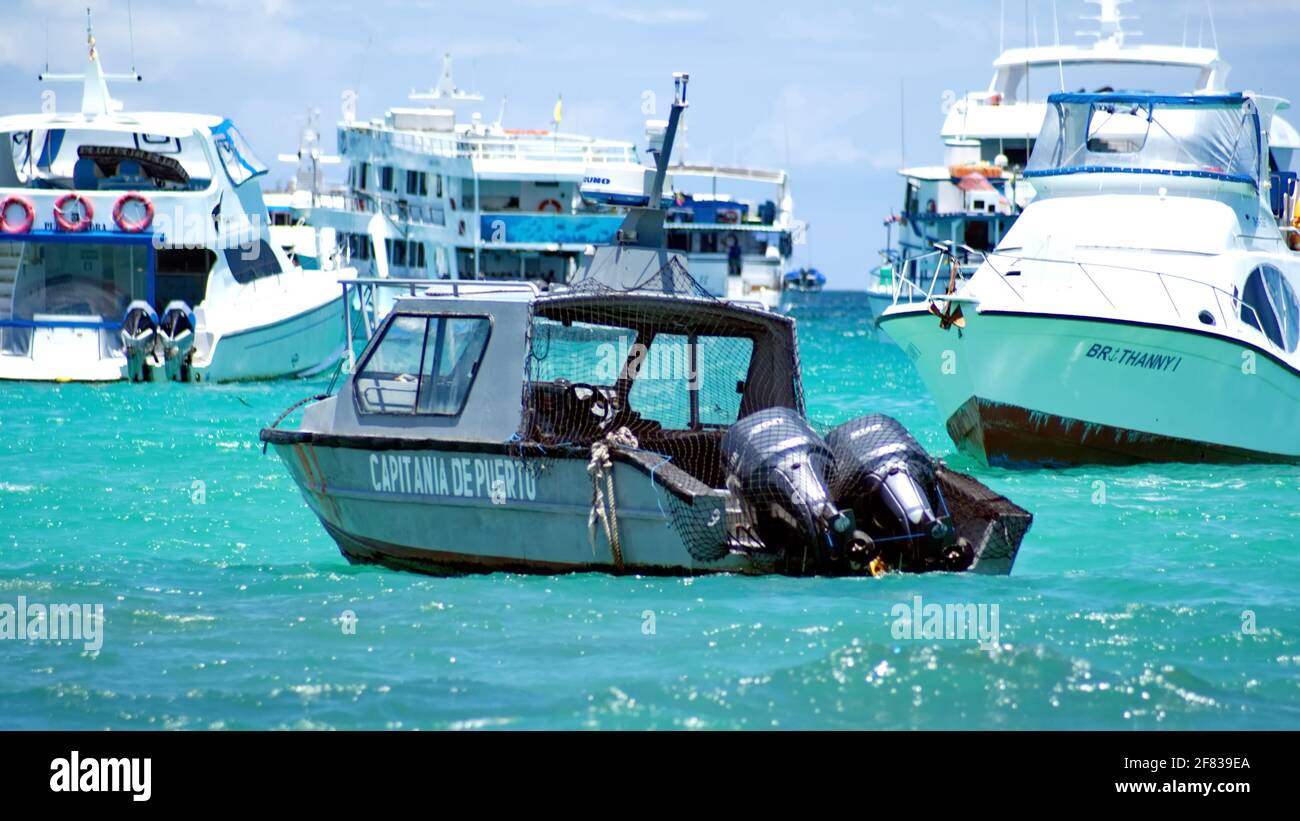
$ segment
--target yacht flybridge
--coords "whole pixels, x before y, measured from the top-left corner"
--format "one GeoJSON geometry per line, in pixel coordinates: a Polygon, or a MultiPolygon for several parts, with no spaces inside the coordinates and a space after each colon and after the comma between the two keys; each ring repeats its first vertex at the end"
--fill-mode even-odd
{"type": "Polygon", "coordinates": [[[1177,95],[1054,94],[1025,174],[1039,193],[969,281],[943,274],[885,311],[881,325],[911,355],[939,406],[950,435],[962,449],[994,463],[1013,465],[1300,459],[1300,430],[1294,422],[1300,391],[1300,256],[1290,249],[1295,235],[1294,188],[1283,192],[1280,216],[1274,214],[1268,127],[1282,101],[1228,94],[1177,95]]]}
{"type": "Polygon", "coordinates": [[[332,366],[342,354],[340,269],[325,276],[293,265],[269,239],[267,215],[258,179],[265,171],[230,120],[212,116],[170,113],[128,113],[109,94],[107,80],[139,78],[105,74],[90,29],[85,74],[42,76],[43,80],[81,83],[81,111],[0,117],[0,133],[9,150],[0,154],[0,379],[57,381],[238,380],[308,374],[332,366]]]}
{"type": "MultiPolygon", "coordinates": [[[[1165,45],[1133,43],[1136,32],[1125,31],[1124,0],[1087,0],[1099,9],[1095,17],[1084,18],[1097,24],[1088,43],[1040,45],[1004,49],[993,62],[993,77],[987,89],[962,95],[949,107],[942,128],[943,164],[899,169],[906,186],[901,211],[886,221],[886,247],[867,287],[877,317],[903,288],[897,280],[928,284],[941,268],[946,276],[949,259],[934,246],[945,242],[957,257],[962,277],[974,273],[984,254],[997,246],[1024,207],[1033,200],[1037,187],[1023,172],[1049,107],[1046,94],[1091,83],[1104,89],[1128,89],[1174,94],[1222,95],[1231,69],[1215,43],[1165,45]]],[[[1269,141],[1276,170],[1287,171],[1300,144],[1300,132],[1278,115],[1269,122],[1269,141]]],[[[1294,178],[1284,172],[1273,186],[1280,193],[1294,178]]]]}
{"type": "Polygon", "coordinates": [[[630,206],[613,243],[587,253],[574,283],[543,293],[532,283],[425,281],[414,295],[399,299],[334,397],[315,397],[295,431],[274,425],[260,432],[298,484],[307,503],[349,561],[434,573],[507,571],[541,573],[599,571],[669,575],[723,572],[850,575],[936,571],[1009,572],[1032,516],[976,481],[937,464],[896,421],[877,414],[850,421],[819,437],[805,417],[793,320],[755,306],[713,297],[689,275],[684,254],[668,249],[663,192],[676,129],[686,105],[687,76],[679,75],[672,114],[640,191],[622,190],[630,206]]]}

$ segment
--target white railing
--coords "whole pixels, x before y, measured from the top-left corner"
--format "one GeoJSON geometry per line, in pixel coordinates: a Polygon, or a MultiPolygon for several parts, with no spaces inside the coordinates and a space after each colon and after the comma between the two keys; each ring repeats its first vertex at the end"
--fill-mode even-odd
{"type": "Polygon", "coordinates": [[[432,135],[372,126],[352,126],[357,130],[370,132],[372,139],[381,140],[393,148],[416,154],[451,158],[514,161],[561,161],[587,164],[608,163],[637,163],[636,149],[632,144],[613,141],[575,139],[571,136],[555,134],[534,134],[492,137],[457,134],[432,135]]]}

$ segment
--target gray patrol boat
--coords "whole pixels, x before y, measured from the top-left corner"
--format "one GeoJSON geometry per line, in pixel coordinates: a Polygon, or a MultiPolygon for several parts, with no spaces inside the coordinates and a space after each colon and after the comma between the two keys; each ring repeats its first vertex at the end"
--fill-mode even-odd
{"type": "Polygon", "coordinates": [[[595,571],[663,575],[717,573],[816,575],[878,575],[889,572],[964,571],[1006,575],[1033,517],[980,483],[933,460],[896,420],[872,414],[819,434],[805,417],[794,321],[756,306],[713,298],[692,280],[681,256],[665,249],[663,191],[675,134],[686,104],[687,75],[676,75],[673,108],[638,196],[620,194],[629,210],[615,244],[594,248],[570,285],[544,293],[528,282],[442,281],[419,283],[382,319],[336,395],[309,399],[297,430],[278,427],[296,405],[260,435],[278,453],[312,509],[348,560],[431,573],[595,571]]]}

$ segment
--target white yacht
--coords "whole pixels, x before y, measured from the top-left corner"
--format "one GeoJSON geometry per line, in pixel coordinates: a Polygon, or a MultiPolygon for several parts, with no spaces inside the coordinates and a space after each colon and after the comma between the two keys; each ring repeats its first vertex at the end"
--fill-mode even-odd
{"type": "Polygon", "coordinates": [[[1119,93],[1054,95],[1024,174],[1038,192],[1003,240],[969,280],[943,276],[887,309],[880,323],[914,360],[959,448],[995,464],[1012,466],[1155,461],[1300,461],[1300,429],[1294,422],[1300,394],[1300,256],[1292,250],[1295,234],[1294,186],[1278,193],[1273,185],[1280,159],[1269,146],[1270,120],[1284,102],[1247,95],[1166,96],[1119,93]],[[1281,195],[1279,214],[1273,212],[1274,193],[1281,195]]]}
{"type": "MultiPolygon", "coordinates": [[[[584,183],[607,189],[631,181],[639,192],[644,166],[635,143],[561,132],[562,105],[557,103],[551,129],[522,129],[505,127],[506,104],[492,123],[472,108],[484,98],[456,87],[451,58],[447,54],[435,89],[409,95],[416,105],[389,109],[382,118],[338,124],[338,158],[347,168],[347,185],[333,191],[320,184],[319,167],[334,160],[304,147],[285,159],[299,163],[295,192],[272,195],[284,225],[330,230],[343,259],[355,265],[368,280],[464,279],[525,280],[544,286],[568,282],[578,269],[586,249],[614,241],[628,204],[617,197],[583,197],[584,183]]],[[[710,191],[680,190],[671,195],[669,246],[687,252],[693,269],[714,295],[776,303],[792,225],[788,180],[784,172],[680,165],[673,169],[670,187],[691,178],[710,181],[710,191]],[[769,186],[771,195],[752,201],[716,191],[719,179],[726,184],[769,186]]],[[[662,137],[663,122],[647,123],[650,145],[662,137]]],[[[399,289],[391,288],[375,311],[385,314],[399,289]]],[[[330,256],[317,245],[316,257],[330,256]]]]}
{"type": "Polygon", "coordinates": [[[231,120],[209,115],[127,112],[109,95],[108,80],[138,79],[138,75],[106,75],[88,27],[89,58],[83,75],[42,75],[43,80],[81,83],[81,111],[0,117],[0,133],[10,150],[0,154],[0,379],[51,381],[222,381],[312,374],[338,362],[343,350],[341,270],[326,276],[294,266],[271,240],[259,180],[264,170],[231,120]]]}
{"type": "MultiPolygon", "coordinates": [[[[936,244],[946,243],[956,257],[961,277],[972,274],[986,253],[996,247],[1037,189],[1023,172],[1048,109],[1046,94],[1087,82],[1101,85],[1101,91],[1119,88],[1166,93],[1225,94],[1230,68],[1215,43],[1168,45],[1134,44],[1123,23],[1133,18],[1120,12],[1129,0],[1086,0],[1099,8],[1096,16],[1084,18],[1096,24],[1091,43],[1041,45],[1004,49],[993,63],[994,74],[987,89],[961,96],[949,108],[941,130],[945,156],[942,165],[908,167],[898,171],[905,181],[905,196],[900,212],[886,220],[887,235],[882,264],[873,269],[867,288],[874,313],[879,318],[898,292],[915,293],[896,284],[899,278],[927,286],[940,274],[946,276],[951,255],[936,250],[936,244]]],[[[1289,169],[1293,152],[1300,147],[1300,133],[1282,117],[1273,117],[1269,137],[1279,169],[1289,169]]],[[[1282,192],[1294,178],[1284,172],[1272,190],[1282,192]]]]}

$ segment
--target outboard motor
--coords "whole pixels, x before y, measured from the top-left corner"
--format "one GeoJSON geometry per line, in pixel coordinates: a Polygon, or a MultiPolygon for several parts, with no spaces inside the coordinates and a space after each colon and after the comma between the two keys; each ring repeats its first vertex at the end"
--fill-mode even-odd
{"type": "Polygon", "coordinates": [[[189,354],[193,347],[195,326],[193,313],[188,304],[180,300],[172,300],[165,308],[159,329],[159,334],[166,362],[167,378],[172,381],[188,381],[189,354]]]}
{"type": "Polygon", "coordinates": [[[853,564],[878,562],[886,568],[918,572],[929,570],[966,570],[974,559],[974,551],[966,540],[957,538],[949,516],[936,514],[936,506],[942,510],[943,503],[936,481],[934,463],[924,449],[900,423],[890,417],[878,413],[850,421],[832,430],[826,438],[835,460],[829,483],[835,503],[851,510],[868,541],[856,543],[848,560],[853,564]]]}
{"type": "Polygon", "coordinates": [[[832,501],[825,481],[832,457],[828,446],[796,411],[786,408],[770,408],[750,415],[733,424],[722,440],[728,489],[741,501],[750,519],[755,523],[756,536],[771,552],[784,551],[796,572],[827,572],[840,557],[853,529],[852,517],[840,511],[832,501]]]}
{"type": "Polygon", "coordinates": [[[157,341],[158,317],[150,304],[142,300],[137,300],[130,303],[124,316],[120,333],[127,360],[127,378],[133,382],[149,381],[151,365],[150,359],[157,341]]]}

